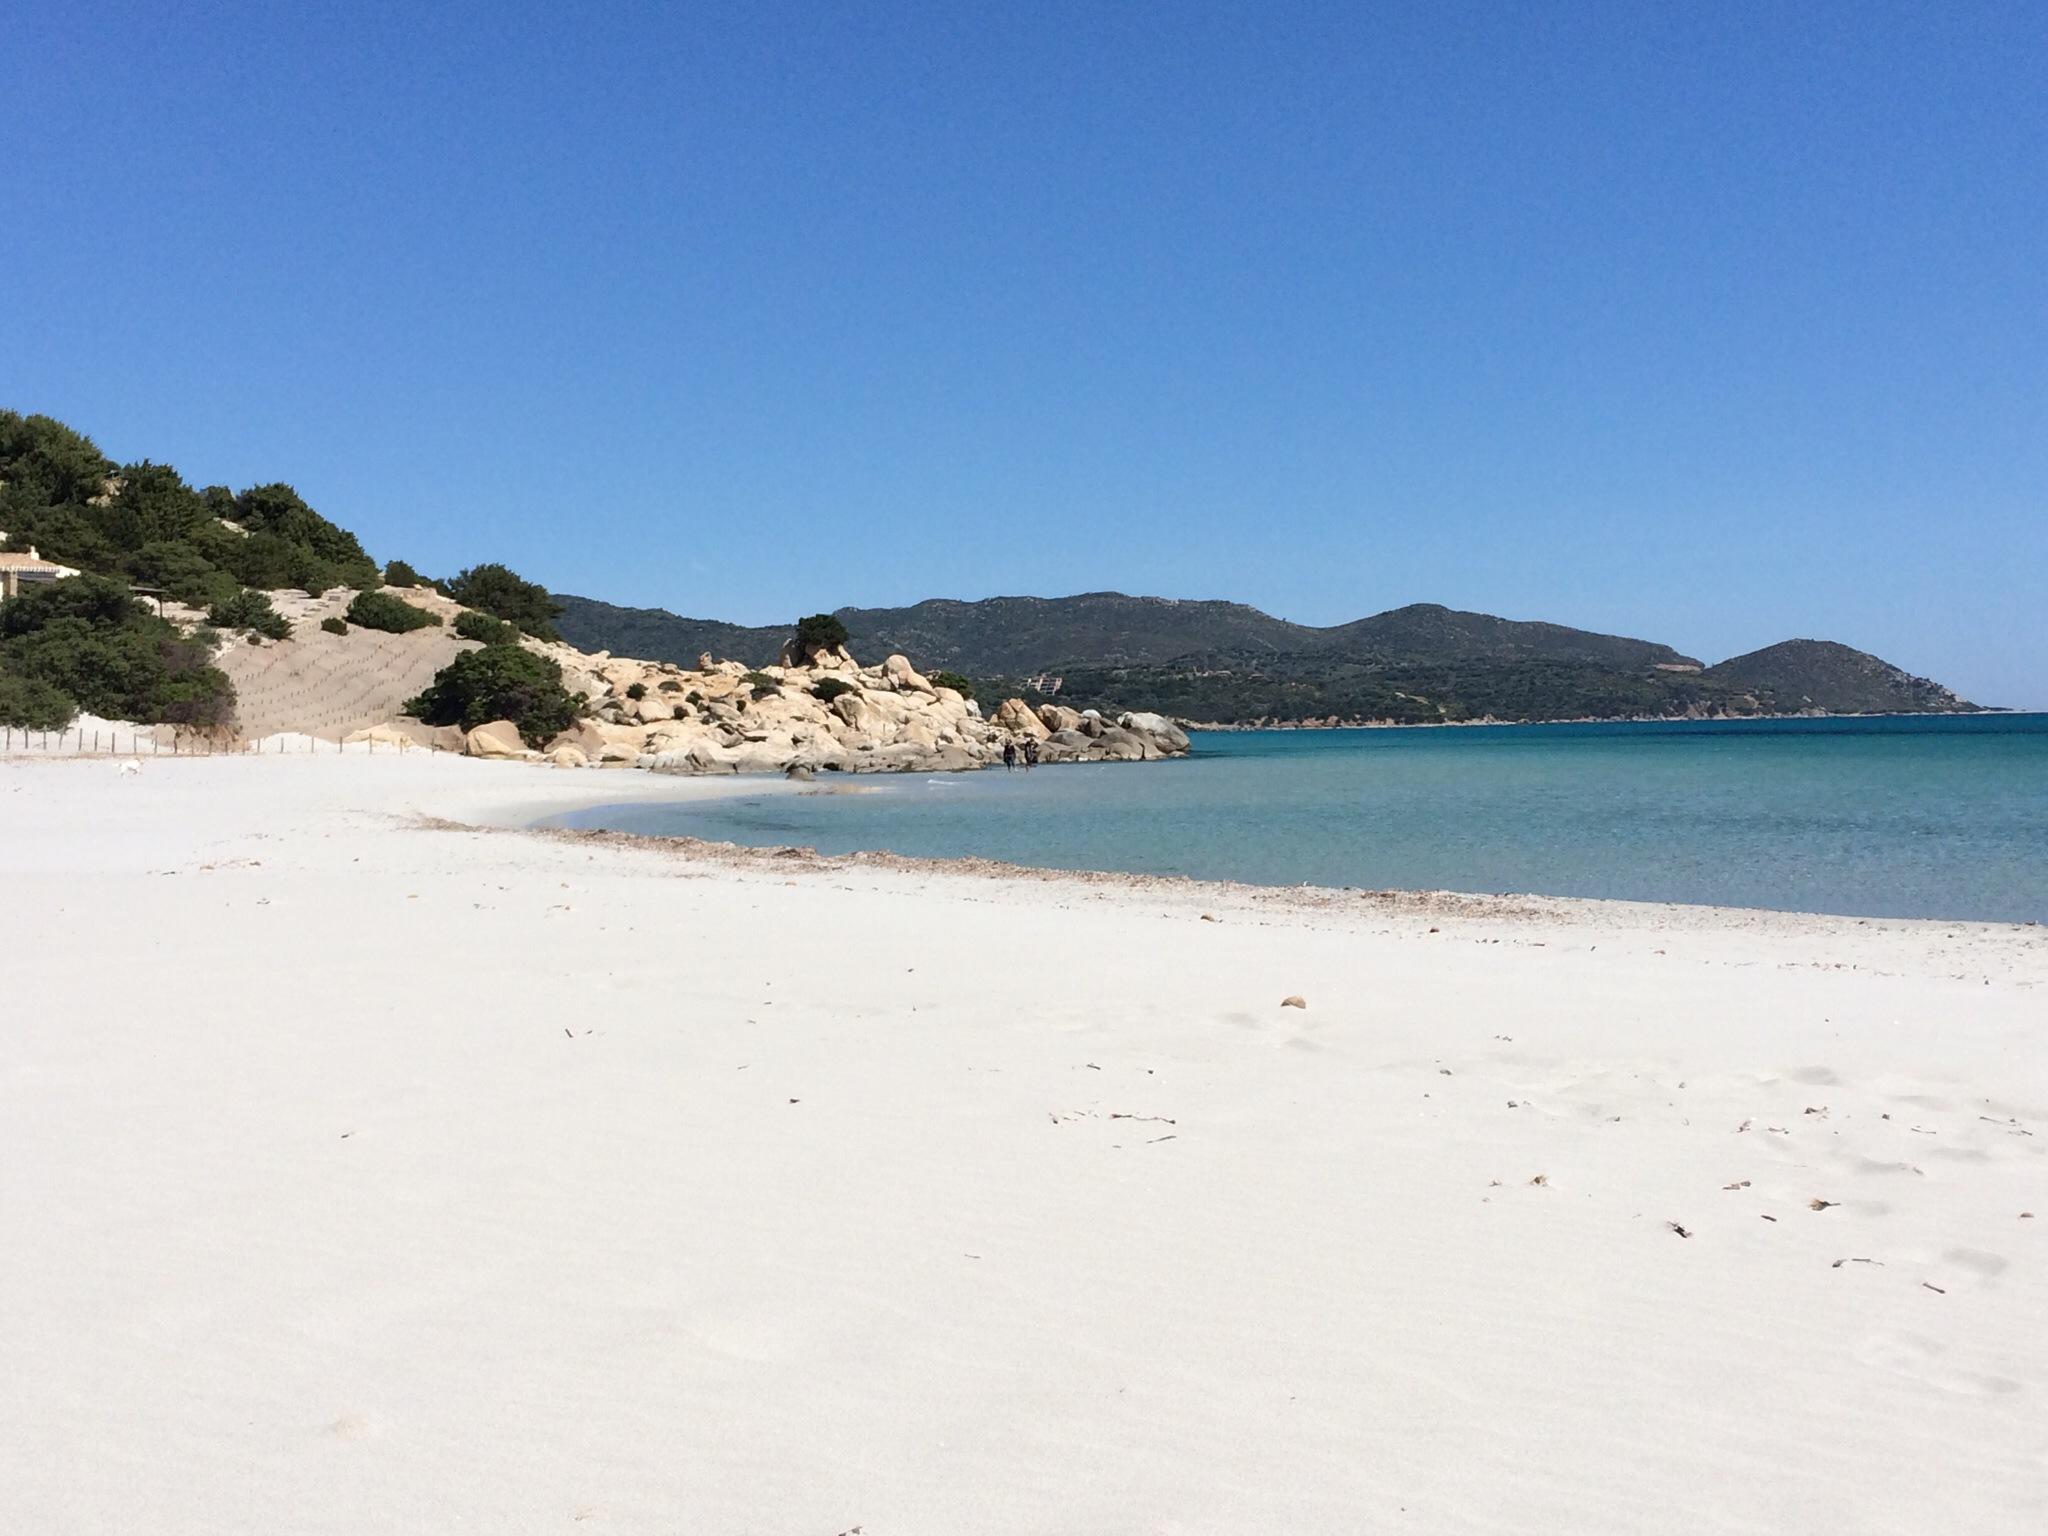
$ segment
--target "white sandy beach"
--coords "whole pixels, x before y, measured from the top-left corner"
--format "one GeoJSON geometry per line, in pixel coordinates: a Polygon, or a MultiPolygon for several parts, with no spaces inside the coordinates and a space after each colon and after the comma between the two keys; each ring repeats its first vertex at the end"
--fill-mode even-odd
{"type": "Polygon", "coordinates": [[[812,1533],[2035,1532],[2048,1527],[2048,930],[1542,901],[1396,900],[759,857],[714,859],[606,840],[420,826],[417,816],[509,826],[574,803],[735,787],[420,755],[0,764],[0,1318],[0,1528],[27,1533],[737,1532],[812,1533]]]}

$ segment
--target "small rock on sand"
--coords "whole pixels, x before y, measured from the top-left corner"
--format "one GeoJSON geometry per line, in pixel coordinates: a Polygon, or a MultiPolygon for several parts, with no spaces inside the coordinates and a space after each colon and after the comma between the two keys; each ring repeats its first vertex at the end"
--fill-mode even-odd
{"type": "Polygon", "coordinates": [[[1307,1004],[1301,995],[1290,995],[1282,999],[1280,1006],[1301,1009],[1306,1009],[1307,1004]]]}

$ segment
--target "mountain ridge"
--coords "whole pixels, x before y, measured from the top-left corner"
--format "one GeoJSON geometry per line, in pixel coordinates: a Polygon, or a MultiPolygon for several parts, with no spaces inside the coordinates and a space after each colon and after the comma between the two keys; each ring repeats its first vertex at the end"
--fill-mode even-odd
{"type": "MultiPolygon", "coordinates": [[[[1663,644],[1541,621],[1514,620],[1419,602],[1330,626],[1302,625],[1231,600],[1163,598],[1104,590],[1053,598],[1005,594],[976,600],[932,598],[893,608],[840,607],[833,613],[847,625],[855,649],[903,651],[924,663],[979,674],[1006,675],[1074,664],[1156,664],[1208,653],[1265,650],[1275,655],[1329,649],[1386,656],[1535,654],[1699,666],[1703,664],[1663,644]],[[1048,614],[1061,621],[1058,640],[1038,639],[1048,614]],[[993,645],[982,637],[991,616],[1006,629],[993,645]],[[1140,615],[1155,619],[1149,632],[1136,628],[1140,615]],[[937,634],[918,634],[940,624],[951,626],[937,634]]],[[[730,652],[742,659],[770,661],[790,625],[742,626],[719,620],[690,618],[661,608],[631,608],[558,592],[568,625],[589,637],[625,624],[664,626],[663,643],[677,650],[691,633],[743,648],[730,652]]]]}
{"type": "MultiPolygon", "coordinates": [[[[922,665],[984,680],[990,693],[1015,692],[1108,708],[1151,709],[1213,721],[1536,719],[1820,713],[1972,711],[1978,708],[1940,685],[1837,642],[1789,641],[1709,666],[1665,644],[1537,620],[1513,620],[1426,603],[1410,604],[1333,626],[1303,626],[1237,602],[1092,592],[1054,598],[927,599],[900,608],[839,608],[855,654],[905,653],[922,665]]],[[[764,665],[789,633],[788,625],[742,626],[560,594],[562,633],[584,649],[612,649],[681,662],[709,649],[764,665]]]]}

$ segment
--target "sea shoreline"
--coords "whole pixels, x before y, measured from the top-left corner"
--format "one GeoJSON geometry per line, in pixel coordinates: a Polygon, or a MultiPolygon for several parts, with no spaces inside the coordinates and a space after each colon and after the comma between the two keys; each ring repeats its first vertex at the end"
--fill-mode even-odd
{"type": "MultiPolygon", "coordinates": [[[[1647,921],[1682,921],[1695,914],[1704,923],[1729,922],[1738,927],[1765,918],[1888,929],[1920,927],[2048,934],[2040,921],[1929,917],[1871,917],[1815,910],[1689,902],[1556,895],[1508,890],[1483,892],[1417,887],[1380,888],[1295,882],[1263,882],[1068,866],[1042,866],[976,856],[921,856],[877,848],[830,855],[803,844],[755,843],[560,824],[565,816],[600,815],[624,803],[608,801],[551,808],[543,818],[523,822],[516,815],[492,816],[473,824],[501,831],[662,853],[724,867],[759,870],[805,869],[820,872],[884,869],[938,876],[1059,884],[1066,881],[1089,888],[1323,910],[1350,904],[1421,911],[1457,909],[1472,915],[1567,922],[1603,915],[1624,915],[1647,921]]],[[[729,793],[846,793],[765,779],[751,785],[732,785],[729,793]]],[[[454,829],[467,824],[433,819],[432,824],[454,829]]]]}
{"type": "Polygon", "coordinates": [[[1258,724],[1179,721],[1188,732],[1242,733],[1264,731],[1390,731],[1574,725],[1706,725],[1841,720],[1906,720],[1931,717],[1946,719],[2037,714],[2043,711],[1987,707],[1970,710],[1906,711],[1854,713],[1819,711],[1784,714],[1588,716],[1535,720],[1504,720],[1491,718],[1427,721],[1344,721],[1333,724],[1312,720],[1287,721],[1258,724]]]}

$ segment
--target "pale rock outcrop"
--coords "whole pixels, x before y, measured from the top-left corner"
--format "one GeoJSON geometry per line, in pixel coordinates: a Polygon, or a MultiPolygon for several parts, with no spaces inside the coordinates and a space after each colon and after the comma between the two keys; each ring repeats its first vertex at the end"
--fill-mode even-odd
{"type": "Polygon", "coordinates": [[[889,723],[871,697],[862,691],[856,690],[838,695],[830,702],[829,709],[846,726],[857,732],[874,733],[884,728],[889,723]]]}
{"type": "Polygon", "coordinates": [[[1131,712],[1119,716],[1118,726],[1149,739],[1163,751],[1186,752],[1189,748],[1189,739],[1179,726],[1166,717],[1155,713],[1131,712]]]}
{"type": "Polygon", "coordinates": [[[991,723],[999,729],[1042,740],[1051,734],[1045,724],[1020,698],[1009,698],[998,707],[991,723]]]}
{"type": "Polygon", "coordinates": [[[594,702],[602,700],[611,693],[611,684],[601,671],[562,662],[562,686],[572,694],[580,692],[594,702]]]}
{"type": "Polygon", "coordinates": [[[582,750],[575,746],[566,744],[552,749],[546,754],[547,761],[557,768],[581,768],[587,766],[589,760],[582,750]]]}
{"type": "Polygon", "coordinates": [[[468,731],[465,737],[465,753],[472,757],[492,759],[524,758],[538,755],[530,753],[512,721],[500,720],[478,726],[468,731]]]}
{"type": "Polygon", "coordinates": [[[394,750],[405,750],[422,746],[413,733],[387,722],[348,733],[341,739],[345,745],[366,744],[374,749],[388,747],[394,750]]]}
{"type": "Polygon", "coordinates": [[[883,676],[889,687],[899,692],[913,692],[936,697],[937,690],[926,678],[915,670],[907,658],[900,654],[891,654],[882,665],[883,676]]]}
{"type": "MultiPolygon", "coordinates": [[[[1138,734],[1120,727],[1109,727],[1091,743],[1094,754],[1110,760],[1141,761],[1148,756],[1148,745],[1138,734]]],[[[1161,755],[1157,747],[1152,747],[1149,755],[1156,757],[1161,755]]]]}
{"type": "Polygon", "coordinates": [[[1082,718],[1078,711],[1052,703],[1040,705],[1036,714],[1049,733],[1056,734],[1062,731],[1078,730],[1082,718]]]}
{"type": "Polygon", "coordinates": [[[730,773],[736,771],[734,755],[724,749],[700,741],[684,749],[645,755],[639,764],[655,772],[674,774],[730,773]]]}
{"type": "Polygon", "coordinates": [[[921,708],[915,696],[883,692],[866,695],[873,707],[890,728],[899,728],[908,722],[921,708]]]}
{"type": "Polygon", "coordinates": [[[564,747],[572,747],[583,753],[587,760],[597,760],[602,754],[609,741],[603,729],[588,718],[578,722],[548,741],[549,753],[564,747]]]}
{"type": "Polygon", "coordinates": [[[823,646],[801,647],[793,637],[784,641],[778,656],[778,664],[781,668],[835,671],[858,671],[858,665],[844,646],[823,646]]]}

